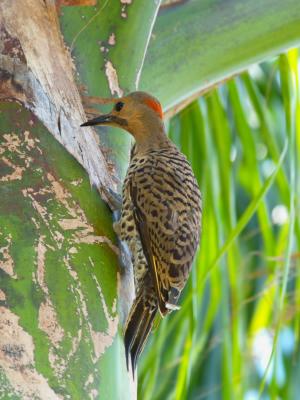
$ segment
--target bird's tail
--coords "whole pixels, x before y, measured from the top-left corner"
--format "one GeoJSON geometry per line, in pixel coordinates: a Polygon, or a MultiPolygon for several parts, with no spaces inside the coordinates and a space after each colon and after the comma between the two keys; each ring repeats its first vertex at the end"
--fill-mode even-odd
{"type": "Polygon", "coordinates": [[[134,378],[134,375],[139,355],[140,355],[143,349],[153,325],[154,318],[158,309],[157,305],[153,307],[153,303],[150,305],[145,298],[143,291],[135,298],[126,322],[124,339],[125,345],[125,349],[127,369],[129,370],[129,356],[130,356],[132,372],[134,378]]]}

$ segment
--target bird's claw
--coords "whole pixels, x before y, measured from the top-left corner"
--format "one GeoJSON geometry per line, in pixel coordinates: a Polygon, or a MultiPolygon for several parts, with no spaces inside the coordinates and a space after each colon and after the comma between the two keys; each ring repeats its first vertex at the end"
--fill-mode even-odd
{"type": "Polygon", "coordinates": [[[122,198],[120,194],[116,192],[109,188],[107,188],[103,186],[100,190],[102,195],[103,194],[109,206],[113,212],[118,211],[116,212],[120,212],[122,205],[122,198]]]}
{"type": "Polygon", "coordinates": [[[120,250],[119,259],[121,265],[123,269],[127,270],[131,264],[131,254],[128,246],[127,243],[119,239],[118,240],[118,245],[120,250]]]}
{"type": "MultiPolygon", "coordinates": [[[[112,211],[112,218],[114,223],[114,227],[115,225],[117,226],[121,216],[121,210],[119,209],[112,211]]],[[[119,232],[119,229],[115,229],[115,231],[118,235],[119,232]]]]}

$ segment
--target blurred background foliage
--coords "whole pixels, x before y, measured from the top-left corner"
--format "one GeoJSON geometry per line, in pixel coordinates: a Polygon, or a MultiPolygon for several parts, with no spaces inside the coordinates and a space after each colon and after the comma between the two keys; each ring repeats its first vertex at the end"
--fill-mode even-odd
{"type": "Polygon", "coordinates": [[[201,248],[197,255],[188,285],[181,300],[181,310],[161,321],[143,355],[139,370],[139,399],[242,399],[247,400],[266,399],[296,399],[298,395],[300,370],[299,333],[300,279],[298,271],[300,264],[299,200],[300,188],[300,115],[298,50],[294,49],[268,62],[252,66],[249,70],[189,105],[167,123],[169,135],[190,160],[203,194],[203,230],[201,248]]]}

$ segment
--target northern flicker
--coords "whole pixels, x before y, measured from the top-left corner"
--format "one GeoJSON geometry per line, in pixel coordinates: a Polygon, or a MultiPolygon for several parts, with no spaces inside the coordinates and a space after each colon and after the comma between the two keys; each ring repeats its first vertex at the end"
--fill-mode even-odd
{"type": "Polygon", "coordinates": [[[179,296],[187,281],[199,240],[201,219],[201,195],[191,167],[186,158],[171,141],[167,136],[164,128],[162,108],[158,100],[145,92],[133,92],[127,96],[117,99],[103,101],[115,103],[113,110],[108,114],[102,115],[83,124],[82,126],[99,125],[109,125],[121,128],[132,134],[135,140],[135,144],[132,149],[130,163],[123,187],[121,217],[115,229],[122,241],[128,243],[132,261],[136,296],[127,319],[124,338],[127,367],[130,356],[133,375],[135,370],[138,358],[142,351],[153,325],[154,317],[159,310],[161,317],[176,309],[179,296]]]}

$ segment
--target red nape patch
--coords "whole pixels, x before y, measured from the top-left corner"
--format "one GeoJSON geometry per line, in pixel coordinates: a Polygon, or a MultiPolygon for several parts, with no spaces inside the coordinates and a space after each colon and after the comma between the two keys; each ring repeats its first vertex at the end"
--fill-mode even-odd
{"type": "Polygon", "coordinates": [[[145,104],[149,106],[151,108],[158,114],[161,119],[163,119],[163,113],[162,108],[160,103],[152,99],[146,99],[145,102],[145,104]]]}

